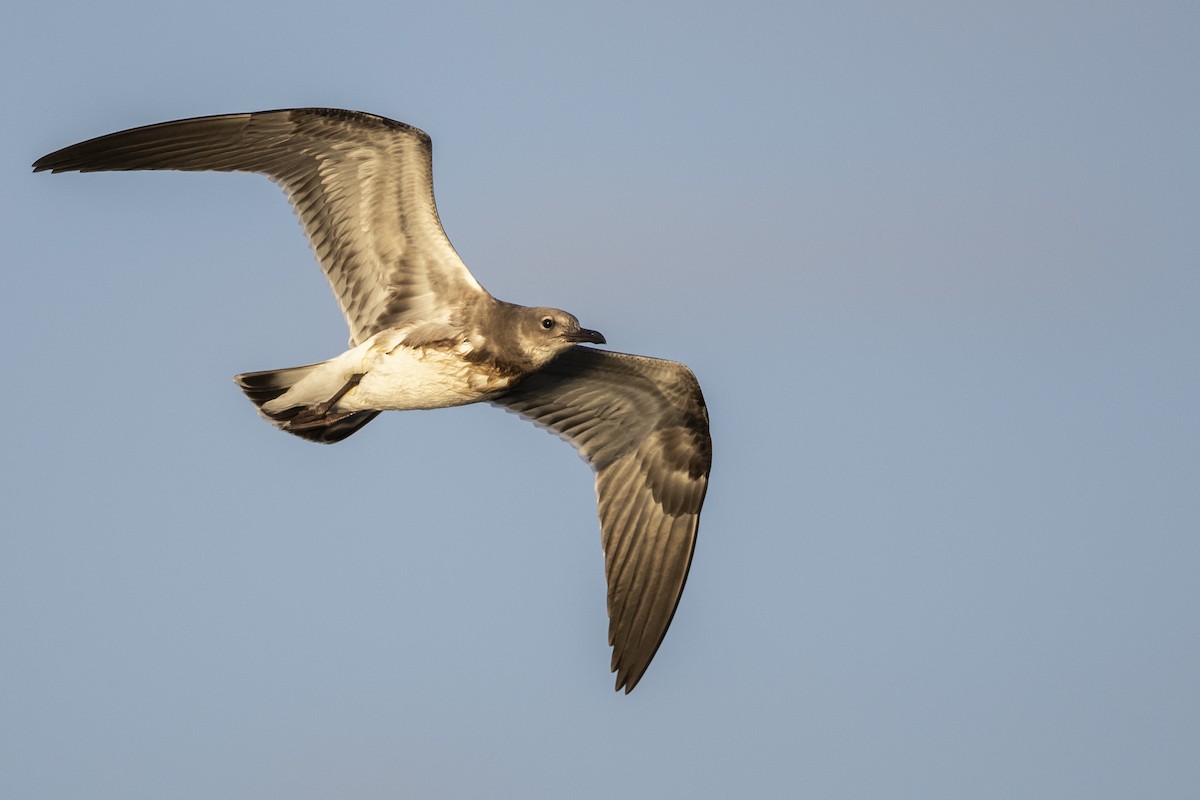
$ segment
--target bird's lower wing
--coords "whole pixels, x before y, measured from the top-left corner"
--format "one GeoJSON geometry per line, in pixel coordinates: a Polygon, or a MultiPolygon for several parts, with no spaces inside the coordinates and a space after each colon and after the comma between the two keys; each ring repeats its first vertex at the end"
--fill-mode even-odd
{"type": "Polygon", "coordinates": [[[661,643],[673,617],[689,571],[711,463],[711,444],[707,412],[697,380],[687,366],[669,361],[576,347],[492,402],[549,429],[574,446],[594,469],[608,585],[609,640],[613,648],[612,669],[617,673],[616,688],[631,691],[643,675],[661,643]]]}

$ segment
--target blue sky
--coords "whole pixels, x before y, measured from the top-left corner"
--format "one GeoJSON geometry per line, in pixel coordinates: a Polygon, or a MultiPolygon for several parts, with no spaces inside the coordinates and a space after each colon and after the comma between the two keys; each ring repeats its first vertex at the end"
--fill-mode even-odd
{"type": "Polygon", "coordinates": [[[1200,778],[1200,538],[1200,84],[1200,11],[1189,3],[823,4],[591,4],[214,3],[185,7],[134,1],[13,8],[0,32],[6,269],[0,304],[7,400],[0,577],[0,783],[19,798],[766,797],[1191,797],[1200,778]],[[642,683],[628,698],[611,691],[601,553],[590,473],[565,444],[490,406],[388,415],[337,447],[316,447],[266,426],[229,379],[236,372],[304,364],[339,353],[347,336],[339,313],[280,191],[258,176],[177,174],[31,175],[28,164],[50,150],[113,130],[180,117],[305,105],[352,107],[416,124],[434,137],[438,202],[448,234],[479,280],[500,299],[567,308],[619,349],[681,360],[698,373],[712,413],[715,463],[691,578],[669,635],[642,683]]]}

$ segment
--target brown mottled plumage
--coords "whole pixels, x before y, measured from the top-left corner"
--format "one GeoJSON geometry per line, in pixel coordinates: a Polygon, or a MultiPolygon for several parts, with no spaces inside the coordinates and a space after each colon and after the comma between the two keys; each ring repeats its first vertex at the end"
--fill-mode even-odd
{"type": "Polygon", "coordinates": [[[351,332],[350,350],[331,360],[301,367],[242,374],[235,379],[263,415],[279,428],[313,441],[332,443],[350,436],[383,410],[431,408],[487,401],[514,412],[568,440],[594,469],[608,585],[609,635],[618,690],[630,691],[638,683],[662,641],[679,601],[690,565],[711,462],[708,416],[698,383],[689,368],[675,362],[579,347],[578,342],[605,343],[600,333],[582,328],[573,316],[557,309],[524,307],[494,299],[472,276],[443,232],[433,200],[431,139],[416,127],[355,111],[310,108],[193,118],[126,130],[64,148],[35,162],[34,171],[182,170],[256,172],[284,187],[339,302],[351,332]]]}

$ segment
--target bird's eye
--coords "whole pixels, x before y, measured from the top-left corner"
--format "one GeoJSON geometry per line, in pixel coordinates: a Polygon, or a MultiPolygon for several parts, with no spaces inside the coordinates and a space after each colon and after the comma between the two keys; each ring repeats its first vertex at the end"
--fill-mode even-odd
{"type": "Polygon", "coordinates": [[[546,317],[542,319],[541,324],[544,329],[548,330],[554,327],[555,321],[550,317],[546,317]]]}

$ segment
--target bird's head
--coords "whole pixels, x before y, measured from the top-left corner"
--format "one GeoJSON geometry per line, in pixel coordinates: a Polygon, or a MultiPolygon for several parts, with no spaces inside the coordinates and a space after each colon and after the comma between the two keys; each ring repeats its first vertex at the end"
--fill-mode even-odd
{"type": "Polygon", "coordinates": [[[520,327],[521,341],[527,352],[539,367],[547,363],[557,355],[579,343],[606,344],[605,337],[597,331],[581,327],[576,317],[562,310],[544,307],[525,308],[520,327]]]}

